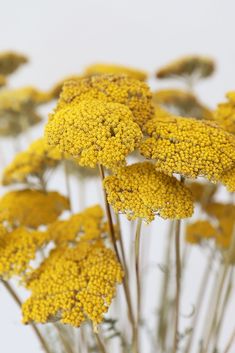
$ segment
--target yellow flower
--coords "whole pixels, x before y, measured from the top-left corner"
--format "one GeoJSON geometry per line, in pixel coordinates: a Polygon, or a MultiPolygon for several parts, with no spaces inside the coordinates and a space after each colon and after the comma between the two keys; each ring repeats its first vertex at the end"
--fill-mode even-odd
{"type": "Polygon", "coordinates": [[[47,145],[44,139],[38,139],[31,144],[27,150],[16,155],[13,161],[7,166],[3,172],[2,185],[9,185],[15,183],[30,183],[33,178],[35,177],[38,183],[47,169],[55,167],[60,159],[62,159],[62,154],[54,147],[47,145]]]}
{"type": "Polygon", "coordinates": [[[26,190],[13,191],[6,193],[0,200],[0,222],[6,221],[10,225],[14,227],[21,226],[25,226],[31,228],[36,228],[42,225],[46,225],[55,221],[62,212],[69,209],[69,203],[68,199],[56,192],[44,192],[39,190],[35,190],[25,189],[26,190]]]}
{"type": "Polygon", "coordinates": [[[143,218],[148,222],[152,221],[156,215],[169,219],[177,219],[189,217],[193,214],[193,204],[190,191],[180,182],[175,178],[156,171],[154,165],[147,162],[138,163],[119,169],[116,175],[106,177],[104,181],[104,186],[107,193],[108,201],[112,206],[116,212],[125,213],[130,220],[138,217],[143,218]]]}
{"type": "Polygon", "coordinates": [[[214,113],[214,120],[224,129],[229,132],[233,134],[235,134],[235,102],[234,95],[235,97],[235,92],[230,92],[225,96],[228,98],[228,102],[218,104],[217,108],[214,113]]]}
{"type": "Polygon", "coordinates": [[[118,75],[96,75],[80,80],[66,81],[59,99],[57,110],[68,104],[76,104],[82,100],[87,99],[97,99],[104,102],[120,103],[127,106],[132,112],[135,122],[141,126],[153,116],[154,112],[152,104],[152,96],[149,88],[145,83],[126,76],[118,75]]]}
{"type": "Polygon", "coordinates": [[[8,279],[13,276],[23,274],[25,271],[30,269],[30,261],[35,259],[37,251],[46,243],[47,237],[45,237],[45,233],[31,230],[21,227],[20,227],[10,232],[5,231],[4,234],[0,234],[0,276],[5,279],[8,279]]]}
{"type": "Polygon", "coordinates": [[[51,145],[58,146],[59,150],[67,153],[78,159],[80,165],[84,166],[95,167],[98,163],[110,168],[125,162],[125,157],[138,146],[142,137],[142,133],[139,127],[133,120],[132,114],[127,106],[117,103],[108,103],[103,101],[93,100],[84,100],[79,103],[68,105],[52,114],[46,128],[45,135],[47,142],[51,145]]]}
{"type": "Polygon", "coordinates": [[[48,226],[48,235],[49,239],[54,241],[58,245],[70,243],[75,243],[79,241],[91,241],[96,240],[102,237],[103,233],[107,233],[105,227],[103,220],[103,216],[104,216],[102,208],[98,205],[86,208],[83,212],[76,214],[72,215],[68,220],[58,220],[48,226]]]}
{"type": "Polygon", "coordinates": [[[209,221],[205,220],[199,220],[195,222],[188,225],[187,224],[186,231],[186,241],[189,243],[194,244],[198,244],[202,242],[200,241],[211,239],[211,238],[215,238],[217,234],[217,230],[214,227],[209,221]]]}
{"type": "Polygon", "coordinates": [[[205,106],[200,102],[198,100],[193,94],[186,91],[181,90],[177,89],[163,89],[157,91],[153,93],[153,103],[156,105],[160,105],[167,109],[172,113],[182,115],[180,116],[193,117],[199,119],[212,119],[213,115],[211,111],[205,106]]]}
{"type": "Polygon", "coordinates": [[[106,64],[101,63],[97,63],[89,66],[86,68],[85,73],[87,75],[108,74],[124,74],[128,76],[138,80],[144,81],[146,80],[148,76],[146,72],[132,68],[118,65],[106,64]]]}
{"type": "Polygon", "coordinates": [[[199,79],[208,77],[212,75],[215,69],[215,65],[213,60],[207,57],[199,56],[195,55],[193,56],[186,56],[172,62],[158,70],[156,74],[157,78],[162,79],[170,78],[180,76],[184,77],[195,76],[199,79]]]}
{"type": "Polygon", "coordinates": [[[79,80],[84,78],[84,76],[75,75],[71,75],[66,77],[62,80],[58,82],[52,87],[48,93],[52,100],[53,99],[58,99],[61,93],[63,86],[66,81],[74,81],[79,80]]]}
{"type": "Polygon", "coordinates": [[[15,71],[23,64],[27,63],[28,61],[27,57],[18,53],[17,53],[9,51],[7,52],[1,52],[0,55],[0,75],[2,75],[6,76],[13,73],[15,71]]]}
{"type": "Polygon", "coordinates": [[[210,122],[172,116],[167,117],[155,117],[146,123],[144,130],[150,137],[143,141],[140,148],[141,153],[146,157],[156,160],[156,169],[170,175],[174,173],[180,174],[186,177],[193,178],[202,176],[212,181],[218,181],[221,174],[233,167],[235,160],[235,141],[232,135],[228,134],[222,129],[210,122]]]}
{"type": "Polygon", "coordinates": [[[78,327],[88,319],[92,321],[94,326],[98,325],[103,320],[103,316],[107,311],[116,292],[116,284],[122,282],[123,273],[120,265],[117,261],[115,255],[111,249],[107,249],[101,242],[91,245],[86,242],[80,242],[74,248],[61,247],[51,252],[49,256],[36,271],[32,272],[31,276],[27,282],[27,287],[32,291],[32,295],[23,305],[23,322],[28,323],[32,322],[43,323],[56,320],[62,323],[78,327]]]}

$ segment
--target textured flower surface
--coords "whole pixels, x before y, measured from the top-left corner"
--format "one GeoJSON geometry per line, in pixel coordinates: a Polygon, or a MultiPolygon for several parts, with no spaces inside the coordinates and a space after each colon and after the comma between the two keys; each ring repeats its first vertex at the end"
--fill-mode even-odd
{"type": "Polygon", "coordinates": [[[124,74],[135,79],[142,80],[140,81],[145,81],[147,78],[147,73],[141,70],[134,69],[134,68],[117,65],[107,64],[102,63],[99,63],[88,66],[86,69],[85,72],[86,75],[109,74],[124,74]]]}
{"type": "Polygon", "coordinates": [[[103,219],[104,214],[102,208],[98,205],[86,208],[83,212],[76,214],[72,215],[68,220],[58,220],[48,226],[48,233],[49,239],[53,240],[57,244],[71,243],[73,244],[77,242],[82,238],[82,240],[91,241],[96,240],[100,238],[105,234],[106,228],[106,224],[104,224],[103,219]]]}
{"type": "Polygon", "coordinates": [[[199,56],[186,56],[174,61],[163,67],[157,71],[156,76],[161,79],[171,78],[175,76],[181,76],[186,77],[195,75],[198,78],[205,78],[209,76],[213,73],[215,69],[215,65],[213,60],[207,57],[199,56]]]}
{"type": "Polygon", "coordinates": [[[31,177],[35,177],[40,180],[47,169],[55,167],[60,159],[62,159],[62,154],[54,147],[46,144],[44,139],[38,139],[30,145],[27,150],[16,155],[14,159],[5,169],[3,173],[2,182],[3,185],[8,185],[16,183],[29,183],[31,177]]]}
{"type": "Polygon", "coordinates": [[[199,119],[212,119],[213,115],[211,111],[198,100],[193,94],[186,91],[181,90],[177,89],[164,89],[153,92],[153,103],[159,105],[159,104],[174,114],[178,114],[184,116],[193,117],[199,119]]]}
{"type": "Polygon", "coordinates": [[[0,74],[6,76],[13,73],[15,71],[23,64],[27,63],[28,61],[27,57],[21,54],[14,52],[8,51],[6,52],[1,52],[0,55],[0,74]]]}
{"type": "Polygon", "coordinates": [[[46,243],[47,239],[46,233],[27,229],[22,227],[18,227],[18,228],[10,232],[6,231],[2,234],[0,230],[0,254],[1,252],[0,261],[0,277],[7,279],[13,276],[18,275],[22,275],[25,271],[29,269],[30,265],[29,266],[30,261],[35,259],[37,251],[46,243]]]}
{"type": "Polygon", "coordinates": [[[217,185],[212,183],[202,183],[194,181],[187,182],[187,186],[190,190],[192,194],[194,201],[199,203],[203,206],[205,205],[203,204],[209,203],[212,199],[217,190],[217,185]]]}
{"type": "Polygon", "coordinates": [[[87,242],[80,242],[74,248],[60,247],[52,251],[48,259],[43,262],[39,269],[33,272],[27,282],[28,289],[32,291],[32,295],[23,305],[23,323],[35,322],[42,323],[58,320],[63,323],[78,327],[86,320],[91,320],[94,326],[102,322],[103,316],[107,311],[116,292],[116,284],[122,282],[123,272],[112,250],[106,248],[101,241],[91,245],[87,242]]]}
{"type": "Polygon", "coordinates": [[[56,111],[51,117],[46,127],[45,136],[48,143],[58,147],[60,151],[68,153],[74,157],[78,158],[79,164],[83,166],[94,167],[98,164],[102,164],[108,168],[112,168],[119,164],[123,164],[127,155],[135,149],[139,144],[142,137],[142,133],[139,127],[133,120],[133,116],[129,108],[124,105],[117,103],[109,103],[97,100],[84,100],[79,103],[66,106],[56,111]]]}
{"type": "Polygon", "coordinates": [[[150,136],[141,144],[140,151],[145,157],[156,160],[156,169],[170,175],[174,173],[180,174],[186,177],[193,178],[202,176],[212,181],[218,181],[221,174],[233,167],[235,160],[235,141],[233,137],[222,129],[210,122],[172,116],[167,117],[156,117],[147,122],[144,128],[145,132],[150,136]]]}
{"type": "Polygon", "coordinates": [[[85,99],[97,99],[106,102],[119,103],[127,106],[132,112],[135,122],[141,126],[153,116],[154,112],[152,101],[152,95],[148,86],[144,82],[122,75],[97,75],[79,80],[74,80],[65,82],[58,104],[58,109],[72,103],[75,104],[85,99]]]}
{"type": "Polygon", "coordinates": [[[202,242],[203,240],[207,240],[213,238],[215,238],[217,234],[217,230],[214,227],[209,221],[205,220],[199,220],[195,222],[188,225],[187,224],[186,231],[186,241],[189,243],[194,244],[198,244],[202,242]]]}
{"type": "Polygon", "coordinates": [[[55,221],[62,212],[69,209],[69,202],[67,198],[63,196],[56,192],[45,192],[37,190],[24,189],[26,190],[13,191],[6,193],[0,200],[0,222],[6,222],[10,225],[14,227],[21,226],[25,226],[31,228],[36,228],[42,225],[46,225],[55,221]]]}
{"type": "Polygon", "coordinates": [[[227,102],[218,104],[218,105],[214,113],[214,120],[223,128],[227,131],[235,135],[235,92],[228,92],[226,96],[229,100],[227,102]]]}
{"type": "Polygon", "coordinates": [[[117,175],[109,176],[104,179],[104,186],[107,193],[108,201],[113,207],[116,212],[125,213],[130,220],[139,217],[144,219],[148,222],[151,222],[157,214],[163,218],[176,219],[190,217],[193,212],[193,203],[190,191],[179,181],[175,178],[156,171],[156,170],[153,164],[146,162],[138,163],[118,169],[117,175]]]}
{"type": "Polygon", "coordinates": [[[234,167],[221,174],[220,178],[220,182],[224,185],[225,185],[228,191],[231,192],[235,192],[235,167],[234,167]]]}

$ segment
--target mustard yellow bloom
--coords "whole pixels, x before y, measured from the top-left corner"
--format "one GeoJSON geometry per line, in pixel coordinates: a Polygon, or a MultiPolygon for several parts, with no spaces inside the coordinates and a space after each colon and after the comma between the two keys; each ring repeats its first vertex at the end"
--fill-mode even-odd
{"type": "Polygon", "coordinates": [[[212,75],[215,69],[215,64],[213,60],[207,57],[194,55],[192,56],[186,56],[172,62],[163,67],[157,71],[156,75],[158,79],[163,79],[181,76],[184,77],[195,76],[199,79],[208,77],[212,75]]]}
{"type": "Polygon", "coordinates": [[[37,231],[31,230],[21,227],[20,227],[10,232],[5,231],[4,234],[0,234],[0,277],[7,279],[13,276],[17,276],[23,274],[25,271],[30,269],[30,261],[35,259],[37,251],[46,243],[47,237],[45,237],[45,233],[37,231]]]}
{"type": "Polygon", "coordinates": [[[104,102],[120,103],[127,106],[132,112],[135,122],[141,126],[153,116],[154,112],[152,102],[152,95],[149,88],[145,83],[126,76],[118,75],[97,75],[79,80],[67,81],[64,85],[58,104],[58,110],[68,104],[76,104],[82,100],[87,99],[97,99],[104,102]]]}
{"type": "Polygon", "coordinates": [[[58,220],[48,226],[48,235],[49,239],[54,241],[58,245],[70,243],[74,244],[80,241],[91,241],[101,239],[106,232],[105,225],[103,221],[103,216],[104,216],[102,208],[98,205],[86,208],[83,212],[76,214],[72,215],[68,220],[58,220]]]}
{"type": "Polygon", "coordinates": [[[107,248],[100,242],[91,245],[87,242],[80,242],[74,248],[61,247],[51,252],[49,257],[42,264],[39,269],[33,272],[27,282],[27,287],[32,291],[32,295],[23,305],[23,322],[28,323],[32,322],[43,323],[56,320],[62,323],[78,327],[87,320],[91,320],[94,326],[102,322],[104,314],[106,313],[116,292],[115,288],[117,283],[121,283],[123,274],[120,264],[117,262],[116,257],[112,250],[107,248]]]}
{"type": "Polygon", "coordinates": [[[146,123],[144,130],[150,137],[143,141],[140,148],[141,153],[146,157],[156,160],[156,169],[170,175],[174,173],[180,174],[186,177],[193,178],[202,176],[212,181],[217,181],[222,173],[233,167],[235,160],[235,141],[232,135],[228,134],[222,129],[210,122],[172,116],[167,117],[155,117],[146,123]]]}
{"type": "Polygon", "coordinates": [[[198,100],[193,94],[186,91],[181,90],[177,89],[164,89],[153,92],[153,103],[156,105],[160,105],[167,109],[171,112],[179,115],[189,117],[193,117],[199,119],[212,119],[213,115],[211,111],[198,100]]]}
{"type": "Polygon", "coordinates": [[[21,54],[14,52],[9,51],[5,52],[1,52],[0,55],[0,75],[2,75],[6,76],[13,73],[15,71],[23,64],[27,63],[28,61],[27,57],[21,54]]]}
{"type": "Polygon", "coordinates": [[[198,244],[205,240],[211,239],[216,237],[217,233],[217,231],[215,228],[209,221],[205,220],[199,220],[195,222],[188,225],[187,224],[186,231],[186,237],[185,237],[187,242],[193,244],[198,244]]]}
{"type": "Polygon", "coordinates": [[[108,168],[111,168],[119,164],[124,164],[126,156],[138,146],[142,137],[142,133],[139,127],[133,120],[133,116],[129,108],[124,105],[116,103],[109,103],[96,100],[84,100],[79,103],[65,106],[52,114],[46,127],[45,136],[48,143],[52,145],[57,146],[60,151],[65,152],[78,159],[80,165],[85,166],[94,167],[98,164],[102,164],[108,168]]]}
{"type": "Polygon", "coordinates": [[[69,76],[68,76],[58,82],[52,87],[48,93],[52,100],[53,99],[58,99],[62,91],[63,86],[65,82],[70,81],[74,81],[79,80],[84,78],[84,76],[80,75],[71,75],[69,76]]]}
{"type": "Polygon", "coordinates": [[[227,102],[219,104],[218,105],[214,113],[214,119],[217,123],[218,124],[227,131],[233,134],[235,134],[235,102],[234,95],[235,97],[235,92],[228,92],[226,96],[228,100],[227,102]]]}
{"type": "Polygon", "coordinates": [[[55,221],[62,212],[69,209],[69,202],[67,198],[63,196],[56,192],[44,192],[39,190],[35,190],[25,189],[26,190],[12,191],[7,193],[1,197],[0,202],[0,222],[6,222],[14,227],[23,226],[31,228],[36,228],[42,225],[46,225],[55,221]]]}
{"type": "Polygon", "coordinates": [[[152,221],[156,214],[167,219],[177,219],[189,217],[193,214],[193,203],[190,191],[180,182],[175,178],[156,171],[156,170],[153,164],[146,162],[142,163],[138,163],[125,167],[119,169],[116,175],[106,177],[104,181],[104,186],[107,193],[108,201],[112,206],[116,212],[125,213],[130,220],[139,217],[144,219],[148,222],[152,221]]]}
{"type": "Polygon", "coordinates": [[[221,175],[219,180],[222,184],[226,186],[227,190],[230,192],[235,192],[235,167],[234,167],[221,174],[221,175]]]}
{"type": "Polygon", "coordinates": [[[31,144],[27,150],[16,155],[13,161],[7,166],[3,172],[2,183],[4,185],[8,185],[16,183],[32,183],[35,177],[37,182],[41,180],[47,168],[51,168],[55,167],[62,158],[62,154],[54,147],[47,145],[44,139],[38,139],[31,144]]]}
{"type": "Polygon", "coordinates": [[[116,74],[118,75],[123,74],[133,78],[141,81],[145,81],[146,80],[148,76],[146,72],[141,70],[134,69],[134,68],[111,64],[97,63],[86,67],[85,72],[86,75],[90,75],[109,74],[116,74]]]}

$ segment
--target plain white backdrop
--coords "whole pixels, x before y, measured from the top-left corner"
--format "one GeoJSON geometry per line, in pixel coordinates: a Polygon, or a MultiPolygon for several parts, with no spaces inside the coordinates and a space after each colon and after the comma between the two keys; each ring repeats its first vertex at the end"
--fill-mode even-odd
{"type": "MultiPolygon", "coordinates": [[[[153,75],[155,70],[163,64],[182,55],[195,53],[214,57],[217,63],[217,71],[213,78],[198,85],[197,92],[203,100],[213,107],[218,102],[224,100],[224,95],[228,90],[235,89],[235,46],[234,42],[235,24],[234,16],[235,12],[235,0],[229,0],[126,0],[83,0],[42,0],[38,1],[26,0],[1,0],[0,5],[0,51],[11,49],[24,53],[30,57],[30,64],[26,65],[11,78],[9,84],[13,87],[31,84],[43,89],[49,88],[57,81],[69,74],[80,73],[86,65],[99,61],[135,66],[147,70],[153,75]]],[[[40,350],[30,329],[20,324],[20,312],[1,286],[0,291],[0,353],[38,353],[40,350]]],[[[199,252],[194,258],[185,300],[186,310],[190,310],[190,296],[194,293],[198,278],[198,265],[203,260],[199,252]]],[[[155,234],[159,237],[156,243],[156,252],[152,251],[156,262],[160,262],[157,257],[162,245],[161,234],[155,234]]],[[[226,324],[226,329],[230,330],[234,321],[232,313],[230,318],[226,324]]],[[[162,82],[151,80],[153,87],[163,87],[162,82]]],[[[40,129],[34,131],[34,136],[40,136],[40,129]]],[[[12,151],[8,150],[9,158],[12,151]]],[[[6,145],[5,152],[10,146],[6,145]]]]}

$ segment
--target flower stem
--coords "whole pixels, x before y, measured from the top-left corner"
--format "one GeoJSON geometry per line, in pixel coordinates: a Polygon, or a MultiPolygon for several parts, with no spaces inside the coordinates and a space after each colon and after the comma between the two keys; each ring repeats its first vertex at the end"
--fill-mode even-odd
{"type": "Polygon", "coordinates": [[[180,244],[180,236],[181,220],[176,220],[175,231],[175,251],[176,271],[176,291],[175,312],[175,318],[174,339],[174,347],[173,352],[176,353],[178,348],[178,341],[179,321],[180,302],[181,282],[180,284],[181,278],[181,273],[180,244]]]}
{"type": "Polygon", "coordinates": [[[232,335],[231,335],[229,340],[224,351],[224,353],[229,353],[230,349],[231,348],[233,343],[235,339],[235,329],[232,333],[232,335]]]}
{"type": "Polygon", "coordinates": [[[100,334],[95,333],[95,337],[97,342],[97,344],[99,348],[100,353],[107,353],[106,349],[99,335],[100,334]]]}
{"type": "Polygon", "coordinates": [[[140,346],[139,341],[139,328],[141,316],[141,289],[140,270],[140,242],[141,230],[142,220],[143,219],[139,218],[137,224],[136,234],[135,241],[135,267],[136,273],[137,293],[137,316],[135,328],[136,348],[136,353],[140,352],[139,351],[140,346]]]}
{"type": "MultiPolygon", "coordinates": [[[[106,192],[103,186],[103,181],[105,176],[103,167],[99,164],[99,170],[102,183],[105,205],[106,213],[109,226],[109,230],[111,239],[116,255],[118,261],[122,264],[116,242],[115,232],[113,224],[111,212],[109,202],[108,204],[107,196],[106,192]]],[[[135,323],[131,300],[129,288],[126,276],[124,276],[123,282],[123,286],[127,304],[129,317],[132,327],[133,332],[133,336],[132,340],[134,343],[135,339],[135,323]]]]}
{"type": "MultiPolygon", "coordinates": [[[[29,326],[31,326],[41,345],[45,353],[51,353],[49,348],[47,344],[39,330],[34,323],[29,326]]],[[[22,304],[20,299],[14,290],[9,283],[3,280],[1,280],[1,281],[5,288],[17,304],[20,308],[21,309],[22,304]]]]}

